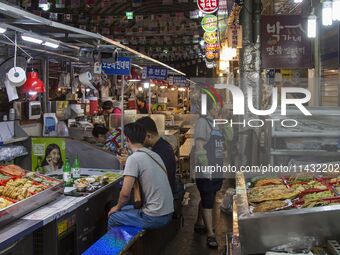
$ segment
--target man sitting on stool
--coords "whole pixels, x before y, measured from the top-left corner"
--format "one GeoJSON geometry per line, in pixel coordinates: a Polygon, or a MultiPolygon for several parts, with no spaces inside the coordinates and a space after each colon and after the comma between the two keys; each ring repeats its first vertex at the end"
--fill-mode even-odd
{"type": "Polygon", "coordinates": [[[174,211],[172,191],[168,180],[165,166],[159,155],[144,147],[143,145],[146,135],[146,131],[140,124],[134,123],[129,123],[124,128],[124,133],[126,137],[128,149],[134,153],[128,157],[124,170],[124,180],[122,189],[120,193],[118,203],[110,210],[108,224],[110,228],[123,225],[139,227],[149,229],[159,228],[168,224],[172,219],[172,215],[174,211]],[[135,181],[139,181],[140,186],[143,196],[143,205],[141,209],[134,209],[133,206],[124,206],[129,202],[131,194],[135,181]]]}

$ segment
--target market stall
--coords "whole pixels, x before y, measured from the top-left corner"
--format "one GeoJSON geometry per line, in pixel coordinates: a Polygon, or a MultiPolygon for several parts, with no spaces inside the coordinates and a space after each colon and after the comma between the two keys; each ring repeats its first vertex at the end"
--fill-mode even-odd
{"type": "Polygon", "coordinates": [[[234,238],[232,242],[235,250],[235,254],[260,254],[272,250],[290,252],[294,250],[309,250],[314,247],[323,247],[327,246],[328,241],[335,240],[339,236],[340,228],[337,218],[340,211],[338,191],[338,177],[321,177],[317,175],[305,174],[298,176],[272,177],[268,178],[264,177],[256,178],[248,181],[242,173],[236,174],[236,194],[234,210],[234,238]]]}
{"type": "MultiPolygon", "coordinates": [[[[134,106],[128,107],[129,101],[128,93],[131,86],[138,90],[141,80],[136,79],[135,75],[141,75],[143,68],[156,67],[165,70],[167,74],[184,76],[185,74],[163,63],[138,52],[104,36],[48,20],[6,3],[0,3],[0,12],[3,16],[0,42],[8,51],[2,58],[12,56],[9,61],[3,61],[1,68],[1,75],[6,76],[12,68],[19,73],[20,81],[11,78],[3,84],[9,100],[7,113],[0,125],[3,132],[1,139],[4,159],[1,160],[1,176],[0,191],[1,195],[0,226],[0,251],[5,254],[81,254],[106,232],[107,224],[107,211],[112,201],[116,201],[122,176],[119,163],[116,157],[96,145],[91,133],[94,123],[107,123],[110,128],[123,128],[126,119],[130,119],[128,110],[135,110],[134,106]],[[121,111],[118,115],[111,114],[107,119],[99,114],[101,104],[106,100],[114,101],[121,111]],[[74,180],[64,176],[71,174],[64,169],[70,167],[80,175],[74,180]]],[[[179,147],[178,130],[165,130],[166,114],[154,115],[162,135],[168,138],[176,151],[179,147]]]]}

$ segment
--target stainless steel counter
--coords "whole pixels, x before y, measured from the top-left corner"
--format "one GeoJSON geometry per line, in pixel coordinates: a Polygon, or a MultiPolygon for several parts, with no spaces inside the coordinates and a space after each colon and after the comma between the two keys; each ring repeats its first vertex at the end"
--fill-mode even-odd
{"type": "MultiPolygon", "coordinates": [[[[103,187],[88,195],[81,197],[72,197],[63,195],[56,200],[46,205],[41,207],[33,212],[10,224],[5,227],[0,229],[0,251],[6,248],[10,245],[14,244],[19,240],[30,234],[34,231],[44,226],[53,221],[58,219],[67,214],[75,210],[81,206],[85,204],[92,198],[110,188],[120,182],[121,178],[114,182],[106,185],[103,187]]],[[[93,169],[81,169],[82,174],[95,175],[102,175],[104,170],[97,171],[90,171],[93,169]]],[[[121,173],[121,170],[105,170],[106,171],[121,173]]]]}

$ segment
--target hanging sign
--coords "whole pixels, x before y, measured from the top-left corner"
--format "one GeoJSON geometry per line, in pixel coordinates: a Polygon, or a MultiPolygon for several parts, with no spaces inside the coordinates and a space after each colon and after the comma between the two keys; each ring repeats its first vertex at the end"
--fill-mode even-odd
{"type": "Polygon", "coordinates": [[[116,62],[103,62],[102,65],[102,70],[108,75],[130,75],[131,67],[131,58],[125,57],[118,57],[116,62]]]}
{"type": "Polygon", "coordinates": [[[217,29],[217,17],[215,15],[209,14],[210,15],[205,15],[202,20],[201,23],[203,30],[207,32],[215,32],[217,29]]]}
{"type": "Polygon", "coordinates": [[[214,52],[210,51],[207,51],[206,54],[205,53],[207,59],[212,60],[216,57],[215,56],[214,52]]]}
{"type": "Polygon", "coordinates": [[[217,44],[206,44],[205,46],[205,50],[208,51],[214,51],[212,52],[217,51],[219,50],[219,45],[217,44]]]}
{"type": "Polygon", "coordinates": [[[203,37],[204,41],[208,44],[213,44],[217,43],[217,33],[215,32],[205,32],[203,37]]]}
{"type": "Polygon", "coordinates": [[[217,11],[218,7],[218,0],[197,0],[197,3],[200,10],[204,13],[213,13],[217,11]]]}
{"type": "Polygon", "coordinates": [[[242,26],[240,25],[233,25],[228,28],[228,43],[229,47],[236,48],[242,48],[242,26]]]}
{"type": "Polygon", "coordinates": [[[307,22],[305,18],[295,15],[281,15],[277,16],[261,16],[261,62],[262,68],[278,68],[276,69],[284,68],[295,69],[309,68],[312,66],[311,49],[311,41],[307,38],[306,27],[307,22]]]}
{"type": "Polygon", "coordinates": [[[167,80],[168,73],[167,72],[167,68],[160,67],[154,66],[149,66],[143,69],[142,78],[145,79],[150,79],[163,80],[167,80]]]}

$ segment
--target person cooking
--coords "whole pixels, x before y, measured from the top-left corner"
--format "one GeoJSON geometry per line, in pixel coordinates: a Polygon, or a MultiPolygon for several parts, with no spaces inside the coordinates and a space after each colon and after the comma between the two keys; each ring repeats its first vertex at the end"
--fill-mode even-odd
{"type": "Polygon", "coordinates": [[[114,107],[114,105],[112,101],[108,100],[103,102],[101,107],[102,109],[101,113],[104,117],[105,123],[107,128],[108,126],[109,128],[109,122],[110,114],[115,114],[114,118],[120,118],[121,113],[121,109],[118,107],[114,107]]]}
{"type": "Polygon", "coordinates": [[[148,107],[149,109],[148,105],[143,97],[137,97],[137,107],[138,113],[143,114],[148,114],[149,110],[148,107]]]}
{"type": "Polygon", "coordinates": [[[121,144],[123,138],[122,133],[120,128],[117,128],[110,132],[108,128],[107,128],[103,125],[99,124],[95,124],[93,130],[92,129],[92,134],[95,138],[97,143],[102,144],[104,145],[104,149],[116,155],[116,156],[120,154],[122,149],[121,144]]]}

